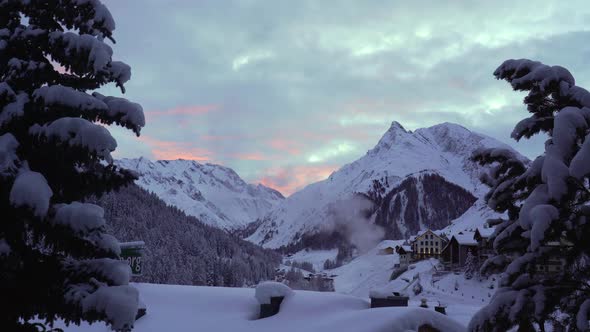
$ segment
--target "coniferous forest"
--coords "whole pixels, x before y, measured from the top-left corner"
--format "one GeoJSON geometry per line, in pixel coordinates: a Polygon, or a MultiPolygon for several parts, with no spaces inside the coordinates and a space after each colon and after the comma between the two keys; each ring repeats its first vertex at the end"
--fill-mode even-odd
{"type": "Polygon", "coordinates": [[[145,241],[143,275],[137,281],[157,283],[219,286],[243,286],[254,285],[262,280],[271,279],[281,259],[280,255],[233,236],[219,229],[205,225],[194,217],[186,215],[176,207],[168,206],[154,194],[146,191],[135,185],[131,185],[117,192],[113,192],[102,197],[96,203],[104,208],[109,232],[122,242],[127,241],[145,241]]]}

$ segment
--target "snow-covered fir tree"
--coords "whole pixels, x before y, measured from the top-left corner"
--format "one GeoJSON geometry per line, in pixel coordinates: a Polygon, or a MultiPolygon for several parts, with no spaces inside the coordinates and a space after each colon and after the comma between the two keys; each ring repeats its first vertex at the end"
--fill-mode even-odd
{"type": "Polygon", "coordinates": [[[559,324],[569,331],[587,331],[590,308],[590,266],[589,262],[590,242],[583,238],[590,233],[589,179],[590,170],[590,92],[576,85],[570,72],[562,67],[545,65],[534,60],[506,60],[494,73],[496,78],[508,81],[515,90],[529,92],[523,101],[532,115],[517,124],[512,134],[513,139],[529,138],[538,133],[546,134],[545,152],[531,163],[521,160],[506,149],[489,149],[476,152],[473,158],[483,164],[492,165],[491,172],[481,179],[492,188],[486,196],[488,205],[494,210],[507,213],[507,220],[494,220],[497,225],[493,238],[496,254],[483,264],[481,273],[503,272],[498,289],[490,303],[476,314],[468,326],[471,331],[506,331],[516,326],[519,331],[545,330],[545,323],[559,324]],[[557,262],[550,272],[547,268],[547,262],[557,262]]]}
{"type": "Polygon", "coordinates": [[[145,122],[141,106],[123,99],[89,92],[109,83],[115,83],[124,92],[123,84],[130,79],[130,66],[112,59],[112,50],[105,40],[113,40],[114,20],[106,7],[97,0],[2,0],[0,4],[0,210],[2,214],[0,228],[0,289],[3,305],[0,326],[7,331],[36,331],[41,324],[30,323],[33,317],[48,325],[60,317],[67,323],[106,321],[114,330],[127,330],[132,327],[137,313],[138,291],[129,285],[130,267],[117,259],[120,252],[118,240],[106,233],[102,207],[82,202],[90,194],[99,195],[129,183],[134,179],[132,173],[113,167],[111,153],[116,147],[116,142],[104,126],[115,123],[139,134],[145,122]]]}

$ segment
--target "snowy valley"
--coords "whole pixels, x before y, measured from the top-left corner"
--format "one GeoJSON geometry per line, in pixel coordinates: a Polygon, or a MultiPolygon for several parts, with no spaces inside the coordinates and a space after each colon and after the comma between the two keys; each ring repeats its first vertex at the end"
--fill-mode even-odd
{"type": "Polygon", "coordinates": [[[495,61],[515,53],[561,61],[584,74],[584,58],[587,6],[575,3],[516,4],[478,3],[348,2],[337,5],[322,2],[186,1],[42,0],[0,0],[0,298],[0,331],[29,332],[283,331],[297,332],[590,332],[590,179],[590,95],[566,68],[524,58],[505,60],[492,72],[495,61]],[[502,93],[492,76],[520,94],[502,93]],[[484,135],[455,123],[441,121],[455,121],[496,137],[484,135]],[[132,78],[131,66],[119,58],[138,64],[132,78]],[[260,182],[248,184],[238,173],[260,182]],[[503,144],[509,138],[521,143],[503,144]]]}
{"type": "MultiPolygon", "coordinates": [[[[145,275],[136,280],[157,283],[220,286],[254,286],[257,282],[271,278],[277,266],[284,273],[294,270],[305,276],[311,273],[332,276],[334,292],[362,299],[359,306],[366,306],[372,293],[400,292],[410,297],[409,306],[417,308],[425,298],[430,310],[439,303],[446,305],[449,316],[465,325],[475,311],[489,301],[491,279],[466,279],[460,270],[439,272],[440,262],[434,259],[416,260],[407,270],[392,277],[392,273],[399,268],[400,256],[396,253],[385,255],[379,254],[384,246],[395,247],[403,245],[406,239],[424,229],[439,229],[450,237],[462,231],[471,231],[482,226],[487,219],[499,217],[483,203],[484,186],[477,179],[485,169],[468,160],[474,150],[480,147],[507,147],[493,139],[472,132],[460,126],[447,123],[410,132],[395,121],[376,146],[360,159],[341,168],[324,181],[313,184],[285,199],[281,194],[269,188],[247,184],[233,171],[226,167],[183,160],[153,162],[144,158],[118,160],[117,165],[133,170],[140,176],[136,183],[141,189],[130,189],[107,196],[98,202],[107,210],[105,217],[113,234],[123,241],[145,240],[145,275]],[[293,246],[301,236],[313,239],[314,233],[334,227],[334,216],[354,225],[331,243],[329,235],[322,248],[293,246]],[[294,250],[284,257],[281,266],[275,254],[222,234],[249,225],[260,226],[248,239],[269,248],[288,245],[294,250]],[[422,289],[418,294],[412,291],[417,277],[422,289]],[[217,258],[203,249],[217,246],[217,258]],[[265,266],[265,270],[249,269],[249,264],[257,261],[254,266],[265,266]],[[133,213],[129,206],[143,206],[139,214],[133,213]],[[371,211],[368,215],[358,214],[358,209],[371,211]],[[347,238],[354,233],[361,234],[359,238],[347,238]],[[461,284],[461,291],[454,288],[456,283],[461,284]]],[[[185,288],[187,292],[196,294],[205,292],[211,296],[243,296],[240,290],[185,288]]],[[[182,289],[164,286],[138,285],[148,293],[146,302],[150,301],[151,292],[157,297],[182,289]]],[[[138,322],[138,331],[149,331],[159,324],[156,318],[145,318],[147,323],[138,322]]],[[[171,309],[159,304],[149,304],[151,312],[171,309]]],[[[334,295],[323,293],[314,296],[327,301],[334,295]]],[[[246,305],[238,310],[252,312],[251,305],[246,305]]],[[[245,319],[250,319],[252,314],[243,312],[245,319]]]]}

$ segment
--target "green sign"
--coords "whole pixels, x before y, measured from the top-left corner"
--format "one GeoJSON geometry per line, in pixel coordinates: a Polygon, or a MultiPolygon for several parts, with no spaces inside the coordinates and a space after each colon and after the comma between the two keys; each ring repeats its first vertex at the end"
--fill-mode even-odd
{"type": "Polygon", "coordinates": [[[128,242],[120,243],[121,250],[120,259],[126,261],[131,268],[132,276],[141,276],[142,272],[143,262],[142,263],[143,250],[146,244],[142,241],[136,241],[134,242],[128,242]]]}

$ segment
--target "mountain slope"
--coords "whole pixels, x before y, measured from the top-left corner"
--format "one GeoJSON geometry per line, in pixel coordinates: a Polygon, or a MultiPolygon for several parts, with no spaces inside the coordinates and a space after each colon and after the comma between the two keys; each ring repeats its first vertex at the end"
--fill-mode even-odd
{"type": "Polygon", "coordinates": [[[426,228],[435,229],[441,229],[448,225],[449,221],[459,217],[476,202],[476,197],[465,189],[453,183],[449,182],[436,173],[427,172],[406,177],[399,185],[392,190],[381,200],[375,213],[375,224],[382,226],[385,230],[385,239],[400,239],[426,228]]]}
{"type": "Polygon", "coordinates": [[[153,161],[143,158],[136,159],[123,159],[116,161],[117,165],[137,172],[141,178],[135,182],[141,187],[154,193],[168,204],[178,207],[187,214],[196,217],[203,222],[210,225],[229,230],[244,227],[262,217],[285,198],[277,191],[260,184],[256,185],[248,184],[239,177],[232,169],[222,166],[208,163],[204,164],[189,160],[153,161]]]}
{"type": "Polygon", "coordinates": [[[105,195],[98,200],[93,201],[104,208],[109,233],[115,236],[120,241],[144,241],[146,245],[143,260],[143,275],[135,281],[158,283],[241,287],[245,285],[254,285],[260,281],[273,278],[275,269],[280,264],[280,256],[272,251],[265,250],[251,243],[235,237],[220,229],[203,224],[193,217],[186,215],[177,208],[168,205],[155,195],[135,185],[130,186],[105,195]]]}
{"type": "MultiPolygon", "coordinates": [[[[275,248],[291,244],[298,241],[302,235],[326,230],[326,225],[334,224],[330,212],[336,202],[348,200],[355,193],[363,194],[375,204],[374,210],[381,211],[382,217],[387,210],[396,209],[393,191],[398,191],[399,202],[405,205],[399,207],[400,211],[413,209],[415,217],[403,220],[401,225],[398,213],[390,213],[390,218],[378,220],[380,224],[386,226],[385,233],[391,235],[409,235],[403,233],[430,226],[442,228],[469,209],[476,199],[483,197],[487,189],[479,182],[479,176],[483,169],[469,159],[474,150],[481,147],[510,147],[492,138],[473,132],[459,125],[446,123],[420,129],[413,132],[405,130],[399,123],[394,122],[376,146],[359,159],[342,167],[327,179],[310,185],[283,201],[264,217],[260,226],[248,239],[266,247],[275,248]],[[440,185],[427,192],[423,192],[424,182],[420,180],[420,174],[436,175],[440,185]],[[409,178],[417,179],[413,187],[413,191],[422,190],[410,200],[405,195],[410,188],[399,188],[408,184],[409,178]],[[446,210],[441,215],[437,210],[445,198],[446,210]],[[454,192],[450,197],[443,196],[450,192],[454,192]],[[429,225],[426,219],[437,223],[429,225]],[[399,231],[392,229],[395,224],[399,231]],[[415,210],[421,206],[423,211],[415,210]]],[[[373,214],[371,221],[375,222],[377,215],[373,214]]]]}

